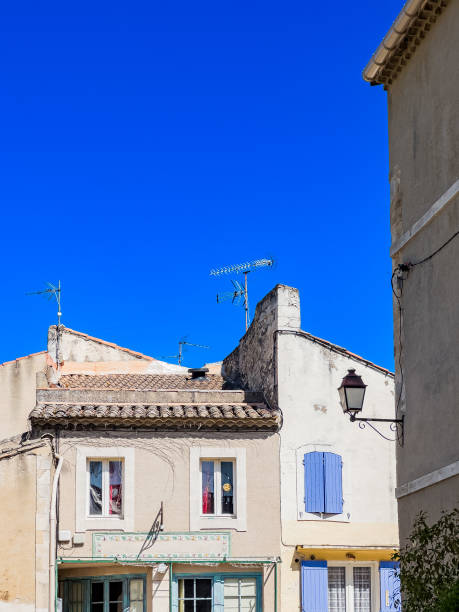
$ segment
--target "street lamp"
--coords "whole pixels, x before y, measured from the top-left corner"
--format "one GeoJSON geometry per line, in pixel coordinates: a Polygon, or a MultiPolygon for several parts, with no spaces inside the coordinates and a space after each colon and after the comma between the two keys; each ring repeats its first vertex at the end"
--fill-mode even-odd
{"type": "Polygon", "coordinates": [[[361,377],[355,372],[355,369],[349,369],[347,374],[343,379],[341,385],[338,390],[340,395],[341,403],[344,413],[350,414],[350,420],[354,421],[357,413],[361,413],[365,394],[366,386],[363,382],[361,377]]]}
{"type": "Polygon", "coordinates": [[[365,385],[361,377],[356,373],[355,369],[349,369],[347,373],[342,380],[341,385],[338,389],[342,408],[345,414],[349,414],[351,422],[359,421],[359,428],[365,428],[365,423],[368,423],[379,435],[388,440],[391,440],[385,436],[374,427],[370,422],[386,422],[391,423],[390,429],[397,432],[397,426],[400,425],[400,435],[397,437],[403,446],[404,434],[404,416],[400,419],[366,418],[355,417],[362,411],[364,398],[367,385],[365,385]]]}

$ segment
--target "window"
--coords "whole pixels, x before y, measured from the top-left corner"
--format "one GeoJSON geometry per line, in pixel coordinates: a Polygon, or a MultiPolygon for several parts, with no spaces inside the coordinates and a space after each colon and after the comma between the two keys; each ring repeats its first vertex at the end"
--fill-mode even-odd
{"type": "Polygon", "coordinates": [[[113,517],[122,517],[123,513],[123,505],[122,501],[123,487],[123,460],[104,460],[88,459],[88,512],[89,516],[113,517]]]}
{"type": "Polygon", "coordinates": [[[201,460],[201,467],[202,499],[202,515],[233,515],[235,507],[234,490],[234,461],[230,460],[201,460]]]}
{"type": "Polygon", "coordinates": [[[181,578],[178,582],[178,608],[179,612],[212,612],[212,579],[206,578],[181,578]]]}
{"type": "Polygon", "coordinates": [[[95,447],[77,446],[75,482],[75,532],[83,532],[89,530],[107,530],[114,529],[128,531],[134,531],[135,473],[135,449],[127,447],[95,447]]]}
{"type": "Polygon", "coordinates": [[[174,594],[173,601],[173,609],[179,612],[213,612],[217,610],[221,612],[261,612],[261,575],[234,575],[216,574],[209,576],[193,576],[183,575],[174,577],[173,590],[174,594]]]}
{"type": "Polygon", "coordinates": [[[380,608],[377,604],[378,596],[376,562],[369,562],[365,564],[361,562],[350,563],[318,561],[303,561],[301,565],[302,599],[302,609],[332,612],[374,612],[380,608]]]}
{"type": "Polygon", "coordinates": [[[94,577],[76,580],[72,579],[67,579],[61,582],[59,586],[63,599],[63,611],[68,612],[121,612],[125,610],[132,612],[144,612],[146,608],[145,603],[145,576],[118,575],[116,576],[106,576],[94,577]]]}
{"type": "Polygon", "coordinates": [[[304,454],[304,489],[305,493],[304,502],[305,512],[317,513],[341,514],[343,510],[342,473],[342,461],[341,456],[334,453],[326,452],[315,452],[317,451],[304,454]]]}
{"type": "Polygon", "coordinates": [[[232,528],[242,532],[247,530],[246,459],[246,448],[210,447],[191,447],[190,452],[190,531],[197,531],[203,529],[218,529],[232,528]]]}
{"type": "Polygon", "coordinates": [[[247,578],[224,578],[224,612],[244,612],[248,611],[253,612],[257,609],[257,597],[256,578],[252,577],[247,578]]]}

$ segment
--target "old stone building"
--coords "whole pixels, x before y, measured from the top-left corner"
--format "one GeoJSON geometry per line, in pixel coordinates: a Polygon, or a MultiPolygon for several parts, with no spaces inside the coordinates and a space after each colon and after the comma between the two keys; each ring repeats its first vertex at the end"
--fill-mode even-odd
{"type": "Polygon", "coordinates": [[[367,385],[364,407],[365,416],[391,419],[394,415],[394,389],[392,373],[334,344],[311,335],[301,329],[299,293],[295,288],[278,285],[258,304],[252,324],[236,349],[223,362],[224,374],[246,388],[262,391],[270,403],[282,411],[282,426],[280,430],[281,592],[282,610],[309,612],[374,612],[394,610],[399,588],[393,577],[392,553],[398,547],[397,516],[395,497],[395,435],[388,423],[379,423],[382,437],[368,426],[363,430],[345,416],[339,398],[338,387],[349,369],[356,369],[367,385]]]}
{"type": "Polygon", "coordinates": [[[459,419],[457,405],[459,390],[459,276],[458,272],[459,248],[459,2],[444,0],[409,0],[364,70],[364,78],[373,85],[381,84],[387,92],[388,107],[391,220],[394,300],[394,332],[396,379],[396,407],[398,418],[404,417],[404,443],[397,448],[397,492],[401,542],[407,537],[415,517],[421,509],[427,512],[431,521],[438,519],[442,510],[450,510],[459,502],[459,419]]]}
{"type": "Polygon", "coordinates": [[[367,386],[365,409],[368,415],[393,416],[393,376],[387,370],[301,330],[298,290],[278,284],[257,306],[252,324],[233,352],[221,363],[191,370],[161,361],[63,327],[50,327],[47,351],[0,366],[2,409],[7,437],[0,446],[0,482],[8,500],[0,530],[5,553],[0,562],[0,611],[126,612],[217,612],[230,611],[377,612],[391,609],[394,587],[390,579],[390,555],[397,546],[396,513],[394,498],[394,443],[348,421],[340,404],[337,388],[348,369],[356,368],[367,386]]]}

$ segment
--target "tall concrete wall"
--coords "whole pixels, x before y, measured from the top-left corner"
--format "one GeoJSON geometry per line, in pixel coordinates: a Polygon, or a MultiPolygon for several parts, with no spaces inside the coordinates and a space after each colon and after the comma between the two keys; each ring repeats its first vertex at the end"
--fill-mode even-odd
{"type": "MultiPolygon", "coordinates": [[[[394,337],[396,360],[398,405],[406,419],[404,447],[398,449],[398,486],[404,485],[459,460],[459,421],[457,413],[457,399],[459,392],[459,276],[457,269],[459,258],[459,236],[431,259],[410,270],[401,290],[402,322],[398,305],[394,302],[394,337]]],[[[459,176],[459,2],[450,2],[388,90],[390,168],[391,172],[391,222],[393,243],[413,227],[438,199],[453,187],[459,176]]],[[[459,228],[459,196],[457,192],[437,215],[394,255],[394,264],[419,262],[444,245],[459,228]]],[[[457,476],[436,485],[442,495],[435,495],[427,487],[399,499],[399,509],[401,537],[406,537],[415,515],[421,508],[428,512],[432,520],[438,518],[441,509],[451,509],[459,500],[459,480],[457,476]]]]}

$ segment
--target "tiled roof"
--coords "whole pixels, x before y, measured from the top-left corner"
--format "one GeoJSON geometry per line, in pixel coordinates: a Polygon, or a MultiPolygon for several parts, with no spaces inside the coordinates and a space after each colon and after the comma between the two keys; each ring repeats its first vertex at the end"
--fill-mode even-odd
{"type": "Polygon", "coordinates": [[[158,405],[142,404],[105,404],[99,405],[56,403],[39,403],[29,416],[33,424],[40,425],[83,425],[104,426],[111,425],[136,426],[163,429],[244,429],[252,429],[273,430],[279,427],[281,415],[279,410],[268,408],[264,403],[251,403],[207,405],[203,404],[162,404],[158,405]]]}
{"type": "Polygon", "coordinates": [[[205,377],[192,379],[191,376],[171,374],[119,374],[97,375],[70,374],[61,376],[59,382],[59,386],[67,389],[120,390],[213,390],[231,389],[233,388],[221,375],[209,374],[205,377]]]}

